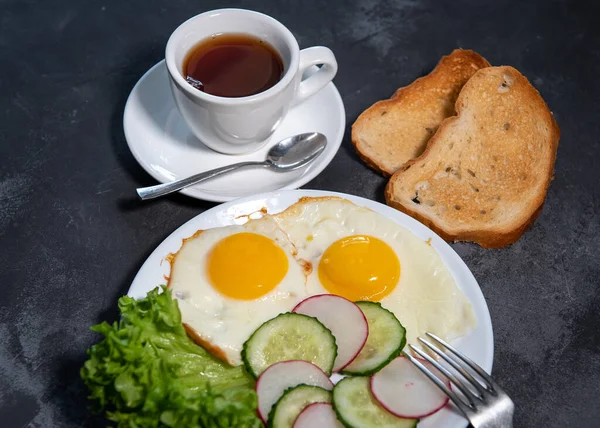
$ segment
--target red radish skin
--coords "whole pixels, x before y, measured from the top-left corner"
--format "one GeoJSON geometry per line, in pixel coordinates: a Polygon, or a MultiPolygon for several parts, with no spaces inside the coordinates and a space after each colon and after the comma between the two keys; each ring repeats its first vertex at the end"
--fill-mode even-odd
{"type": "Polygon", "coordinates": [[[293,424],[293,428],[343,428],[343,425],[339,422],[331,404],[327,403],[313,403],[306,407],[298,416],[293,424]]]}
{"type": "MultiPolygon", "coordinates": [[[[422,418],[432,415],[441,409],[448,403],[449,399],[436,385],[404,356],[400,356],[392,361],[385,367],[370,378],[370,388],[373,395],[382,407],[396,416],[403,418],[422,418]]],[[[425,366],[450,387],[450,382],[436,369],[427,361],[417,358],[425,366]]]]}
{"type": "Polygon", "coordinates": [[[299,360],[292,360],[276,363],[267,368],[258,378],[255,387],[258,398],[258,415],[262,421],[266,424],[270,410],[286,389],[302,384],[313,385],[329,390],[333,390],[333,384],[327,375],[317,366],[307,361],[299,360]]]}
{"type": "Polygon", "coordinates": [[[338,354],[334,364],[333,371],[338,372],[350,364],[360,352],[367,340],[368,334],[368,325],[367,320],[361,309],[354,303],[340,296],[329,294],[322,294],[309,297],[301,302],[292,310],[294,312],[314,317],[316,318],[331,331],[336,340],[338,348],[338,354]]]}

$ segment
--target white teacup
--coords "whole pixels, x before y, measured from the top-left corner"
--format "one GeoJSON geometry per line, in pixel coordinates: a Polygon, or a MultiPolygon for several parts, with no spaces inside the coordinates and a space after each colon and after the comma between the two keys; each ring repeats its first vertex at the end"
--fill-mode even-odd
{"type": "Polygon", "coordinates": [[[166,46],[166,63],[170,77],[171,88],[179,110],[194,135],[207,146],[216,151],[227,154],[240,154],[252,152],[262,147],[281,122],[290,108],[318,92],[333,79],[337,71],[337,62],[331,50],[321,46],[300,50],[297,40],[287,28],[275,19],[258,12],[240,9],[220,9],[198,15],[181,24],[172,34],[166,46]],[[284,68],[281,80],[269,89],[252,96],[233,98],[216,96],[200,91],[187,82],[183,73],[184,61],[187,53],[202,40],[221,33],[243,33],[252,35],[265,41],[277,50],[283,61],[284,68]],[[302,81],[303,73],[313,65],[323,65],[320,69],[302,81]]]}

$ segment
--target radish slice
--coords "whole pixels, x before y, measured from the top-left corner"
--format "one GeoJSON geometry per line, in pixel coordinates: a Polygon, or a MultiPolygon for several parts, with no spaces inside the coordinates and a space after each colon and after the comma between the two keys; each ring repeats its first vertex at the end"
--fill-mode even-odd
{"type": "Polygon", "coordinates": [[[338,348],[338,353],[334,364],[333,371],[336,372],[349,365],[360,352],[366,342],[368,335],[368,325],[367,320],[359,307],[352,302],[340,296],[329,294],[323,294],[310,297],[299,303],[292,311],[316,318],[331,331],[336,340],[338,348]]]}
{"type": "MultiPolygon", "coordinates": [[[[442,391],[407,358],[402,356],[395,359],[377,373],[372,376],[370,384],[371,391],[376,400],[389,412],[399,417],[406,418],[421,418],[431,415],[445,406],[449,399],[442,391]]],[[[435,375],[446,382],[447,386],[451,387],[449,381],[427,361],[419,359],[419,361],[435,375]]]]}
{"type": "Polygon", "coordinates": [[[338,420],[331,404],[325,403],[313,403],[306,407],[298,416],[293,424],[293,428],[343,428],[343,425],[338,420]]]}
{"type": "Polygon", "coordinates": [[[302,384],[321,387],[329,391],[333,389],[333,384],[327,375],[318,366],[306,361],[294,360],[296,361],[286,361],[274,364],[269,367],[258,377],[256,385],[256,390],[258,398],[258,410],[259,416],[266,424],[270,410],[283,394],[286,389],[302,384]]]}

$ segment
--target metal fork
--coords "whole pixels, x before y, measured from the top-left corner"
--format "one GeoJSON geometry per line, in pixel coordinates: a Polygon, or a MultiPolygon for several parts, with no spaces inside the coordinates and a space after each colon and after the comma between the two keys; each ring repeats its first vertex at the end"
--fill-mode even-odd
{"type": "Polygon", "coordinates": [[[441,339],[428,331],[426,335],[433,339],[455,356],[452,357],[432,343],[420,337],[418,339],[422,344],[438,355],[462,376],[472,387],[470,388],[456,376],[426,353],[411,344],[410,348],[417,354],[430,363],[452,382],[452,384],[462,393],[462,397],[453,391],[441,380],[413,356],[404,351],[404,355],[446,394],[469,421],[474,428],[512,428],[513,420],[514,404],[509,397],[484,370],[470,359],[441,339]],[[477,375],[480,380],[476,380],[473,374],[477,375]],[[472,370],[471,374],[468,368],[472,370]]]}

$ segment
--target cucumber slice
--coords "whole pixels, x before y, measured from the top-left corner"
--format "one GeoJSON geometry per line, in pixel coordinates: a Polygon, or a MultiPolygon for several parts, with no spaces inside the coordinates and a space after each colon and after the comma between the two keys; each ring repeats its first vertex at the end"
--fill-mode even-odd
{"type": "Polygon", "coordinates": [[[383,408],[372,395],[369,388],[369,378],[365,377],[348,377],[337,383],[333,390],[333,406],[340,421],[348,428],[415,428],[420,420],[416,419],[408,419],[396,417],[383,408]]]}
{"type": "Polygon", "coordinates": [[[269,414],[268,428],[292,428],[295,421],[299,414],[309,405],[315,403],[331,403],[332,399],[332,395],[330,391],[324,389],[316,386],[302,384],[287,390],[277,402],[269,414]]]}
{"type": "Polygon", "coordinates": [[[278,362],[293,360],[302,360],[311,362],[330,376],[337,354],[337,347],[335,339],[331,332],[315,318],[295,313],[284,313],[262,324],[243,345],[242,354],[242,359],[249,373],[256,378],[268,367],[278,362]]]}
{"type": "Polygon", "coordinates": [[[356,303],[363,312],[367,319],[369,332],[366,343],[359,354],[352,362],[341,371],[341,373],[354,375],[365,376],[373,374],[382,368],[395,358],[399,356],[406,342],[406,330],[392,312],[382,307],[380,303],[374,302],[361,301],[356,303]]]}

